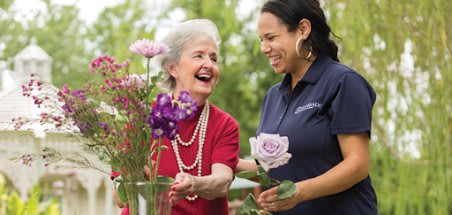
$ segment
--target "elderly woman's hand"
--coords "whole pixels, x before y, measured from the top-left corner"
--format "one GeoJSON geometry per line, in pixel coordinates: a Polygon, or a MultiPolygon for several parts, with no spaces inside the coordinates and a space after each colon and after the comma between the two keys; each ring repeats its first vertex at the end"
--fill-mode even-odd
{"type": "Polygon", "coordinates": [[[173,184],[170,189],[169,195],[171,204],[174,205],[178,201],[193,193],[195,190],[195,184],[196,180],[194,176],[190,174],[186,173],[178,173],[175,178],[175,180],[173,184]]]}
{"type": "Polygon", "coordinates": [[[197,195],[202,198],[209,200],[226,196],[233,179],[233,172],[231,168],[223,164],[216,163],[212,165],[212,173],[209,175],[199,177],[186,173],[178,173],[172,186],[169,193],[170,200],[173,205],[178,201],[190,195],[197,195]]]}

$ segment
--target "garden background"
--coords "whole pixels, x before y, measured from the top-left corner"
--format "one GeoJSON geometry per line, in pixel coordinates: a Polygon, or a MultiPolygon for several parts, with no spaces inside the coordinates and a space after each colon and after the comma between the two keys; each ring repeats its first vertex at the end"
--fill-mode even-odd
{"type": "MultiPolygon", "coordinates": [[[[452,20],[452,5],[446,0],[338,0],[321,2],[334,33],[342,39],[336,40],[340,47],[339,59],[354,68],[366,78],[376,90],[378,97],[374,107],[371,149],[372,164],[370,173],[378,196],[379,213],[400,215],[411,214],[452,214],[452,66],[451,62],[452,20]]],[[[217,24],[222,38],[220,64],[220,81],[210,101],[231,114],[239,123],[241,130],[241,156],[249,155],[248,137],[254,136],[258,124],[260,104],[268,88],[280,81],[282,77],[274,74],[267,60],[260,52],[260,43],[256,29],[259,7],[265,1],[255,0],[257,7],[242,7],[252,0],[169,0],[162,4],[149,0],[124,0],[116,5],[104,8],[96,20],[88,24],[79,16],[80,11],[75,5],[62,5],[50,0],[28,0],[41,2],[45,10],[23,14],[12,0],[0,0],[0,65],[7,69],[12,69],[13,56],[31,42],[32,38],[53,58],[53,84],[59,88],[65,83],[81,86],[88,72],[88,64],[96,55],[105,54],[116,56],[121,61],[131,58],[135,67],[140,67],[140,58],[129,53],[128,48],[133,41],[143,38],[154,38],[159,31],[170,28],[173,22],[191,18],[209,18],[217,24]]],[[[144,67],[131,69],[144,71],[144,67]]]]}

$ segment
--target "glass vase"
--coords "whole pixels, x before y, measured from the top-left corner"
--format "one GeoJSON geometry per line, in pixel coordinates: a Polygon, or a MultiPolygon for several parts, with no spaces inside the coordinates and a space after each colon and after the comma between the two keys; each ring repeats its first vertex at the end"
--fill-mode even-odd
{"type": "Polygon", "coordinates": [[[171,186],[171,182],[126,182],[124,186],[128,200],[128,204],[129,210],[130,215],[170,215],[171,211],[171,207],[168,195],[169,189],[171,186]]]}

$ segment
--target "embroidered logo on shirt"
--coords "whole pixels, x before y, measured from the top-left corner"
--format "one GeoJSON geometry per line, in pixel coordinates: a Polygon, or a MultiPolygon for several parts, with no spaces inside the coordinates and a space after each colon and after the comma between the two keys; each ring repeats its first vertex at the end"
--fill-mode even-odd
{"type": "Polygon", "coordinates": [[[310,103],[309,103],[305,105],[297,107],[297,108],[294,113],[297,114],[304,111],[315,108],[322,108],[323,106],[324,105],[316,102],[312,102],[310,103]]]}

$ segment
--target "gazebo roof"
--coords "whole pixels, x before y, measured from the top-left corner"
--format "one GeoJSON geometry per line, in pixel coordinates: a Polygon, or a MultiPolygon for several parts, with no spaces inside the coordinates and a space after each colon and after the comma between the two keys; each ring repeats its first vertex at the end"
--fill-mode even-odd
{"type": "Polygon", "coordinates": [[[14,58],[15,61],[25,60],[29,60],[48,61],[52,61],[52,58],[41,48],[37,45],[36,44],[35,40],[32,39],[31,44],[18,53],[14,58]]]}

